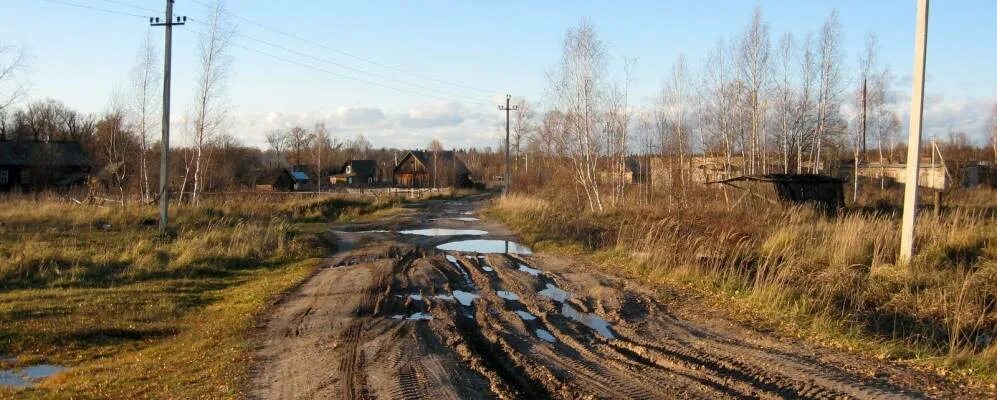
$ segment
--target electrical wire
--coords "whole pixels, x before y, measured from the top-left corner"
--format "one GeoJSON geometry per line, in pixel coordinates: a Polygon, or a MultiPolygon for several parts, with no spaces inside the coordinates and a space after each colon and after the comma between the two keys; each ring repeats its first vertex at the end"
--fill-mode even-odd
{"type": "Polygon", "coordinates": [[[120,1],[114,0],[102,0],[102,1],[113,4],[117,5],[131,8],[156,13],[155,16],[159,16],[165,13],[165,10],[149,8],[149,7],[140,6],[120,1]]]}
{"type": "Polygon", "coordinates": [[[97,7],[81,4],[75,3],[59,0],[42,0],[50,3],[59,4],[74,7],[88,9],[102,12],[111,14],[115,14],[125,16],[136,17],[145,19],[149,16],[124,12],[97,7]]]}
{"type": "MultiPolygon", "coordinates": [[[[476,91],[489,94],[497,93],[496,91],[488,90],[440,79],[409,71],[405,69],[382,63],[348,52],[289,33],[283,31],[238,15],[224,9],[225,13],[235,18],[281,35],[339,54],[373,65],[409,75],[419,78],[457,87],[476,91]]],[[[190,0],[193,2],[207,8],[211,9],[215,8],[210,5],[199,0],[190,0]]]]}

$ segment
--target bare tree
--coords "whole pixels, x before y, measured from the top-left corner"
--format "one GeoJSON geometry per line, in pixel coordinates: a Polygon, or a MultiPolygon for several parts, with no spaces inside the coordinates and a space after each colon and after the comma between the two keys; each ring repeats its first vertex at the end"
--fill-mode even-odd
{"type": "Polygon", "coordinates": [[[270,149],[278,155],[281,155],[284,150],[286,150],[288,139],[285,131],[278,129],[274,129],[266,134],[266,140],[270,149]]]}
{"type": "Polygon", "coordinates": [[[768,25],[763,21],[760,6],[755,7],[751,22],[745,31],[740,44],[740,52],[737,65],[739,70],[741,79],[745,86],[750,117],[750,135],[748,139],[748,173],[756,173],[760,165],[762,174],[767,172],[766,161],[764,157],[766,146],[764,130],[764,103],[763,98],[768,82],[770,46],[768,29],[768,25]]]}
{"type": "Polygon", "coordinates": [[[22,98],[26,92],[26,88],[24,83],[18,80],[25,71],[27,67],[27,57],[25,48],[0,43],[0,112],[2,112],[22,98]]]}
{"type": "Polygon", "coordinates": [[[554,101],[553,106],[563,114],[565,124],[563,130],[556,136],[561,154],[568,158],[573,178],[583,191],[590,210],[601,212],[604,208],[598,185],[598,166],[603,142],[600,138],[605,114],[607,89],[605,84],[606,50],[590,21],[584,19],[577,27],[569,29],[564,38],[562,58],[559,67],[549,75],[550,86],[549,90],[554,101]]]}
{"type": "MultiPolygon", "coordinates": [[[[512,141],[512,145],[514,153],[515,162],[514,164],[517,169],[519,168],[523,142],[531,133],[535,128],[534,121],[536,114],[533,105],[524,99],[521,99],[517,102],[518,110],[515,114],[515,118],[512,125],[513,134],[512,141]]],[[[526,163],[526,173],[529,173],[529,161],[527,154],[526,163]]]]}
{"type": "Polygon", "coordinates": [[[133,126],[139,142],[139,162],[141,185],[141,193],[143,202],[148,202],[151,195],[147,162],[148,154],[153,135],[158,125],[156,110],[158,106],[160,75],[158,67],[159,64],[155,46],[150,32],[145,38],[135,65],[132,71],[132,108],[130,125],[133,126]]]}
{"type": "Polygon", "coordinates": [[[192,122],[194,159],[193,164],[193,187],[190,203],[197,203],[199,191],[203,190],[204,172],[202,167],[205,150],[213,137],[221,131],[227,115],[227,105],[224,100],[224,90],[231,62],[229,50],[234,31],[227,18],[227,12],[223,3],[220,1],[215,3],[207,24],[207,32],[201,36],[200,49],[200,67],[197,84],[192,122]]]}
{"type": "Polygon", "coordinates": [[[789,173],[790,167],[790,155],[791,147],[794,142],[794,129],[797,111],[794,89],[794,54],[795,48],[793,34],[785,33],[779,40],[774,71],[776,76],[774,89],[775,93],[775,119],[780,127],[778,135],[781,146],[783,173],[789,173]]]}
{"type": "Polygon", "coordinates": [[[312,159],[316,166],[315,172],[316,176],[317,190],[321,193],[323,182],[323,165],[331,145],[329,133],[324,123],[319,122],[315,124],[313,130],[314,140],[313,138],[312,148],[313,154],[312,159]]]}
{"type": "Polygon", "coordinates": [[[706,64],[706,72],[703,77],[700,117],[703,122],[704,133],[708,134],[712,138],[703,137],[704,142],[710,141],[715,143],[721,148],[724,157],[725,175],[732,176],[734,164],[733,157],[735,151],[733,111],[737,105],[737,86],[731,82],[731,63],[727,47],[723,41],[719,41],[713,50],[708,54],[706,64]]]}
{"type": "MultiPolygon", "coordinates": [[[[680,54],[673,65],[669,77],[666,81],[659,100],[660,116],[664,118],[659,123],[666,134],[670,138],[670,142],[678,158],[678,170],[679,182],[683,191],[687,183],[688,171],[688,161],[687,157],[692,151],[692,146],[689,138],[690,124],[690,117],[692,109],[691,98],[690,75],[684,54],[680,54]]],[[[665,142],[661,142],[663,151],[665,142]]]]}
{"type": "Polygon", "coordinates": [[[997,166],[997,103],[994,104],[992,113],[991,118],[991,138],[994,155],[994,165],[997,166]]]}
{"type": "Polygon", "coordinates": [[[348,147],[353,158],[363,159],[367,158],[370,151],[373,145],[361,134],[359,134],[349,143],[348,147]]]}
{"type": "Polygon", "coordinates": [[[441,157],[443,150],[443,146],[438,138],[434,138],[429,144],[428,149],[432,155],[432,175],[433,183],[432,181],[433,188],[438,188],[438,183],[440,162],[439,158],[441,157]]]}
{"type": "Polygon", "coordinates": [[[831,114],[836,111],[840,100],[840,83],[841,75],[840,56],[841,29],[836,10],[832,10],[823,26],[819,40],[818,46],[819,66],[819,86],[817,108],[817,116],[815,132],[815,146],[813,159],[813,172],[817,173],[821,171],[821,158],[822,142],[826,133],[831,114]]]}
{"type": "Polygon", "coordinates": [[[308,148],[310,148],[315,135],[303,127],[295,126],[287,131],[287,144],[294,157],[294,167],[304,165],[304,160],[303,156],[308,148]]]}

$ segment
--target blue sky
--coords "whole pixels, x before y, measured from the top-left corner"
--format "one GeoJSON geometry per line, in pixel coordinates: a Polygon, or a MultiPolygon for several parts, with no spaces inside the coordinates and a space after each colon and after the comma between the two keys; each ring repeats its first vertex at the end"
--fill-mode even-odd
{"type": "MultiPolygon", "coordinates": [[[[430,91],[382,79],[386,77],[430,89],[445,99],[392,90],[303,67],[241,48],[232,48],[233,63],[227,97],[231,107],[231,134],[247,144],[261,146],[265,130],[323,120],[345,139],[363,133],[377,146],[423,146],[436,136],[455,147],[496,145],[504,117],[494,105],[507,93],[543,102],[545,73],[557,63],[564,31],[588,16],[608,46],[614,60],[637,59],[633,79],[636,98],[645,101],[656,94],[678,53],[685,53],[694,69],[700,68],[703,58],[717,40],[738,35],[748,23],[755,1],[593,1],[589,2],[521,1],[371,1],[358,2],[288,1],[228,1],[228,9],[234,14],[321,45],[301,42],[236,18],[239,44],[324,69],[422,93],[430,91]],[[376,74],[371,76],[260,44],[247,38],[264,40],[308,55],[376,74]],[[417,74],[477,89],[454,86],[366,63],[329,49],[340,51],[417,74]]],[[[0,43],[26,45],[31,56],[30,99],[55,98],[89,113],[104,110],[114,89],[124,87],[144,37],[151,32],[161,42],[162,28],[150,28],[146,19],[74,7],[58,3],[76,3],[129,14],[152,15],[147,9],[163,10],[163,0],[3,0],[0,4],[0,43]]],[[[997,99],[997,23],[997,0],[936,1],[932,3],[928,63],[926,135],[961,129],[974,138],[982,138],[990,107],[997,99]]],[[[799,37],[818,29],[832,8],[837,8],[844,33],[845,60],[853,72],[867,31],[879,34],[881,59],[900,79],[898,109],[906,113],[912,60],[915,1],[759,1],[765,19],[769,22],[773,43],[786,30],[799,37]]],[[[193,96],[197,33],[182,28],[174,33],[174,114],[181,120],[193,96]]],[[[176,0],[176,14],[203,21],[208,9],[196,1],[176,0]]]]}

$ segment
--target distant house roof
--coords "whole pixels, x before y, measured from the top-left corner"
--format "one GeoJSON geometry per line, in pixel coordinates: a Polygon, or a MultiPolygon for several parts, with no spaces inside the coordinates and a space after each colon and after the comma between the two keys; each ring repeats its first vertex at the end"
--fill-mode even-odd
{"type": "Polygon", "coordinates": [[[356,175],[375,175],[377,170],[377,162],[374,160],[347,160],[344,164],[340,172],[342,173],[346,173],[346,167],[351,165],[352,169],[352,173],[356,175]]]}
{"type": "MultiPolygon", "coordinates": [[[[432,151],[415,150],[408,153],[420,161],[425,166],[430,166],[435,158],[442,166],[452,166],[459,173],[468,173],[469,171],[465,164],[457,157],[454,151],[450,150],[436,152],[432,151]]],[[[394,168],[400,167],[401,163],[394,168]]],[[[404,161],[404,156],[402,161],[404,161]]]]}
{"type": "Polygon", "coordinates": [[[82,167],[86,166],[89,160],[80,142],[76,141],[0,141],[0,165],[29,166],[49,166],[82,167]]]}
{"type": "Polygon", "coordinates": [[[293,171],[290,173],[292,178],[297,182],[306,182],[310,181],[310,179],[308,175],[303,171],[293,171]]]}

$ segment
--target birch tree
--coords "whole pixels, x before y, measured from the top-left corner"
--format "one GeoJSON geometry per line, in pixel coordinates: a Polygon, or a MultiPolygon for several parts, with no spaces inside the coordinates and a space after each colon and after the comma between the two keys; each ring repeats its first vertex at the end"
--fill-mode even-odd
{"type": "Polygon", "coordinates": [[[550,92],[554,102],[554,107],[563,113],[566,123],[565,128],[557,138],[562,152],[568,159],[572,176],[577,185],[581,187],[590,210],[602,212],[604,207],[598,184],[598,165],[602,147],[601,129],[604,125],[606,89],[605,85],[606,49],[589,20],[583,20],[578,26],[568,30],[564,38],[561,62],[557,69],[550,76],[550,92]]]}
{"type": "Polygon", "coordinates": [[[822,28],[820,37],[818,41],[819,71],[819,86],[817,108],[817,116],[815,132],[815,146],[812,171],[818,174],[821,170],[821,160],[822,142],[825,137],[831,113],[835,111],[840,101],[840,81],[841,77],[840,54],[841,29],[836,10],[832,10],[822,28]]]}
{"type": "Polygon", "coordinates": [[[156,111],[159,106],[159,96],[160,75],[158,58],[151,33],[149,33],[144,40],[135,65],[132,70],[131,77],[132,85],[131,122],[139,143],[139,175],[141,182],[141,194],[143,202],[149,202],[151,194],[148,170],[148,155],[151,143],[158,124],[158,120],[156,111]]]}
{"type": "Polygon", "coordinates": [[[222,2],[216,2],[207,23],[207,32],[201,35],[200,42],[199,67],[194,104],[192,137],[193,157],[193,185],[190,202],[197,203],[199,194],[203,189],[205,172],[203,168],[206,148],[210,143],[212,138],[222,130],[227,114],[224,92],[231,63],[229,52],[234,30],[227,18],[227,12],[222,2]]]}
{"type": "Polygon", "coordinates": [[[774,82],[775,108],[775,120],[778,125],[778,136],[781,149],[783,173],[790,173],[790,160],[791,146],[794,142],[793,135],[797,110],[794,89],[794,55],[795,47],[793,34],[787,32],[780,38],[776,54],[776,60],[774,64],[774,74],[776,78],[774,82]]]}
{"type": "Polygon", "coordinates": [[[0,43],[0,112],[4,112],[24,96],[26,92],[26,85],[20,79],[27,67],[27,54],[25,48],[0,43]]]}
{"type": "Polygon", "coordinates": [[[745,31],[740,44],[740,52],[737,65],[739,70],[741,80],[744,84],[746,92],[750,122],[750,133],[747,144],[749,157],[747,165],[748,173],[755,174],[758,170],[761,165],[761,172],[765,173],[767,163],[764,158],[766,143],[764,131],[764,92],[768,83],[770,47],[768,25],[763,21],[760,6],[755,7],[751,22],[745,31]]]}
{"type": "MultiPolygon", "coordinates": [[[[535,128],[535,123],[536,113],[532,104],[524,99],[521,99],[517,102],[518,110],[515,114],[512,126],[513,135],[512,138],[512,146],[514,153],[514,167],[519,168],[522,151],[522,147],[526,139],[535,128]]],[[[529,170],[528,157],[526,160],[526,173],[528,174],[529,170]]]]}
{"type": "Polygon", "coordinates": [[[680,54],[673,65],[668,78],[664,86],[659,102],[660,111],[663,118],[659,123],[666,132],[675,154],[678,158],[678,172],[680,185],[684,189],[687,183],[687,154],[691,153],[691,146],[689,138],[690,122],[689,117],[691,113],[690,80],[690,75],[684,54],[680,54]]]}
{"type": "Polygon", "coordinates": [[[314,125],[313,132],[314,138],[312,148],[313,153],[312,158],[316,168],[315,170],[316,176],[317,190],[321,193],[323,182],[323,172],[324,162],[331,145],[329,133],[324,123],[319,122],[314,125]]]}

